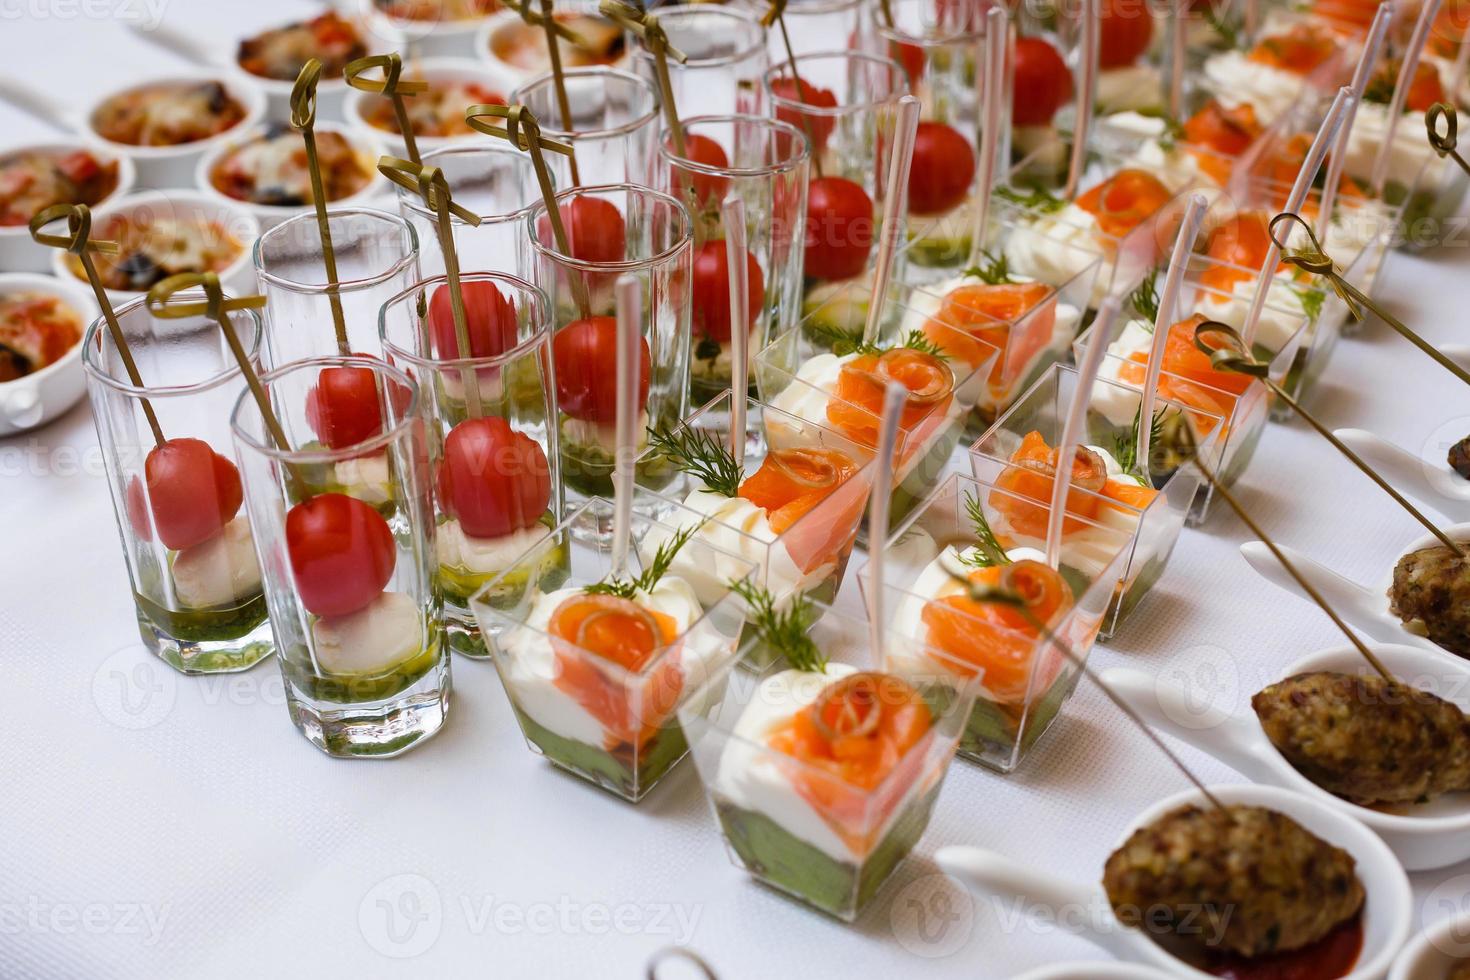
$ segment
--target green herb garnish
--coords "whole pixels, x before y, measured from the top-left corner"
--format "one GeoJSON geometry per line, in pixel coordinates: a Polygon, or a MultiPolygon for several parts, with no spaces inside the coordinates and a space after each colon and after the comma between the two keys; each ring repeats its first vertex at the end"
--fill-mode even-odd
{"type": "Polygon", "coordinates": [[[773,595],[768,591],[746,579],[729,583],[731,591],[743,598],[750,608],[751,621],[761,641],[781,654],[794,669],[810,672],[825,672],[827,659],[807,632],[814,621],[812,603],[801,593],[797,593],[785,610],[777,610],[773,595]]]}
{"type": "Polygon", "coordinates": [[[924,353],[929,354],[941,360],[946,360],[947,356],[942,347],[927,337],[921,329],[914,329],[909,332],[901,346],[924,353]]]}
{"type": "Polygon", "coordinates": [[[816,345],[826,347],[831,353],[842,356],[852,353],[878,353],[877,348],[864,342],[862,329],[847,329],[827,323],[810,321],[803,326],[806,336],[816,345]]]}
{"type": "Polygon", "coordinates": [[[1304,314],[1309,320],[1315,322],[1321,315],[1325,303],[1326,295],[1324,290],[1308,287],[1294,288],[1299,303],[1304,314]]]}
{"type": "Polygon", "coordinates": [[[1204,12],[1204,18],[1209,27],[1216,33],[1226,47],[1234,49],[1241,47],[1241,26],[1229,17],[1228,13],[1221,13],[1208,8],[1204,12]]]}
{"type": "MultiPolygon", "coordinates": [[[[1145,468],[1140,466],[1137,454],[1140,431],[1142,402],[1135,410],[1134,419],[1126,435],[1118,435],[1114,437],[1113,455],[1123,472],[1140,478],[1146,485],[1151,483],[1150,475],[1145,468]]],[[[1163,438],[1163,423],[1167,412],[1166,408],[1154,412],[1151,422],[1150,446],[1157,445],[1163,438]]]]}
{"type": "Polygon", "coordinates": [[[983,265],[972,266],[964,270],[961,274],[963,278],[976,278],[989,285],[1005,285],[1013,283],[1008,266],[1008,261],[1003,251],[998,257],[987,250],[982,250],[982,254],[987,262],[983,265]]]}
{"type": "Polygon", "coordinates": [[[650,447],[682,471],[696,477],[710,490],[729,498],[737,497],[744,473],[725,442],[710,430],[681,426],[672,430],[660,427],[647,430],[650,447]]]}
{"type": "Polygon", "coordinates": [[[961,557],[962,562],[973,567],[990,567],[1012,563],[1004,548],[1000,544],[991,527],[978,497],[965,493],[965,509],[971,519],[975,535],[979,539],[973,554],[961,557]]]}
{"type": "Polygon", "coordinates": [[[1152,269],[1130,296],[1130,302],[1136,312],[1146,319],[1151,329],[1159,317],[1160,296],[1156,285],[1159,269],[1152,269]]]}
{"type": "Polygon", "coordinates": [[[1394,62],[1390,61],[1387,66],[1374,74],[1365,88],[1362,97],[1363,101],[1387,105],[1391,104],[1394,95],[1396,78],[1398,71],[1394,66],[1394,62]]]}
{"type": "Polygon", "coordinates": [[[1040,211],[1044,213],[1054,213],[1066,207],[1067,202],[1046,189],[1039,187],[1032,187],[1025,190],[1020,190],[1004,185],[995,188],[994,195],[1021,208],[1040,211]]]}
{"type": "Polygon", "coordinates": [[[680,550],[704,524],[701,522],[681,529],[660,545],[651,560],[638,576],[631,578],[609,578],[585,587],[584,592],[588,594],[603,594],[631,600],[640,592],[649,593],[667,573],[675,557],[680,550]]]}

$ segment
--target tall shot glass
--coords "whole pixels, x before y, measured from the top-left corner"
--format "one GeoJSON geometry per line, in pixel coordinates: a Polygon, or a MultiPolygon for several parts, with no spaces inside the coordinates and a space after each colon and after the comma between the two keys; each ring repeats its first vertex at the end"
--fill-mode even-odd
{"type": "MultiPolygon", "coordinates": [[[[272,652],[273,646],[250,523],[242,509],[241,475],[229,458],[228,411],[245,384],[230,351],[221,342],[218,323],[208,317],[156,320],[142,296],[116,309],[118,322],[147,388],[133,387],[104,319],[93,321],[84,339],[82,355],[97,433],[104,459],[142,638],[149,650],[176,670],[189,674],[247,670],[272,652]],[[158,446],[145,419],[144,400],[152,407],[167,441],[158,446]]],[[[252,309],[231,311],[230,322],[249,357],[256,358],[261,338],[261,320],[252,309]]]]}
{"type": "MultiPolygon", "coordinates": [[[[562,476],[574,504],[594,496],[613,497],[612,476],[615,452],[617,395],[613,365],[617,342],[613,287],[620,275],[632,275],[641,282],[644,312],[642,373],[648,380],[642,390],[638,448],[641,452],[649,427],[671,428],[686,414],[689,370],[692,238],[690,214],[677,199],[644,186],[621,184],[578,188],[562,192],[555,199],[568,235],[569,252],[557,247],[544,203],[528,213],[526,243],[536,284],[549,296],[555,329],[552,343],[562,476]]],[[[654,476],[646,467],[661,464],[639,462],[639,482],[649,486],[654,476]]]]}
{"type": "Polygon", "coordinates": [[[260,288],[267,298],[264,358],[267,367],[276,367],[307,357],[379,353],[376,318],[383,303],[419,279],[418,235],[403,217],[366,207],[331,209],[327,214],[339,278],[335,291],[328,282],[316,216],[310,212],[290,219],[268,231],[255,242],[253,259],[260,288]],[[331,296],[335,292],[340,303],[349,349],[343,351],[336,335],[331,296]]]}
{"type": "MultiPolygon", "coordinates": [[[[758,15],[735,6],[721,6],[705,3],[660,6],[654,11],[671,45],[688,57],[685,62],[669,59],[668,67],[675,101],[682,113],[695,108],[707,113],[748,113],[756,110],[759,102],[759,85],[767,68],[766,33],[758,15]]],[[[656,84],[655,60],[644,44],[635,38],[632,58],[638,74],[656,84]]]]}
{"type": "MultiPolygon", "coordinates": [[[[507,102],[526,106],[540,123],[542,136],[572,145],[582,185],[623,183],[650,185],[659,125],[660,104],[657,89],[650,81],[629,72],[607,67],[568,68],[563,74],[572,117],[569,124],[562,117],[553,78],[549,73],[528,81],[512,92],[507,102]]],[[[548,161],[558,186],[571,187],[570,158],[554,153],[548,161]]]]}
{"type": "Polygon", "coordinates": [[[230,420],[262,567],[291,719],[304,736],[326,754],[339,757],[384,757],[398,754],[436,733],[446,718],[450,688],[448,651],[441,638],[441,600],[435,576],[434,523],[424,426],[419,419],[419,388],[404,372],[371,357],[306,359],[265,374],[260,380],[285,442],[279,444],[249,391],[239,397],[230,420]],[[327,371],[353,372],[358,411],[379,413],[376,431],[355,442],[320,448],[310,406],[320,402],[327,371]],[[338,483],[336,475],[346,465],[377,458],[381,481],[369,502],[338,483]]]}
{"type": "MultiPolygon", "coordinates": [[[[381,325],[382,341],[388,362],[416,380],[435,494],[435,568],[444,603],[444,631],[451,650],[470,657],[488,657],[468,599],[549,534],[561,514],[562,488],[554,429],[555,405],[550,384],[551,346],[550,317],[545,293],[529,283],[503,272],[462,273],[471,356],[460,356],[447,281],[442,275],[416,284],[383,306],[381,325]],[[478,396],[473,408],[467,395],[471,384],[478,396]]],[[[549,550],[550,565],[565,564],[565,553],[549,550]]]]}
{"type": "Polygon", "coordinates": [[[728,116],[694,116],[682,121],[688,155],[696,155],[691,146],[708,148],[707,139],[718,145],[726,164],[718,165],[677,155],[666,132],[659,149],[661,189],[684,202],[693,219],[694,254],[691,319],[690,394],[692,404],[703,404],[730,387],[732,374],[728,264],[721,204],[730,193],[742,198],[746,215],[748,323],[751,358],[773,338],[794,327],[800,318],[802,283],[802,243],[805,233],[809,164],[808,141],[796,127],[766,117],[732,115],[728,116]]]}

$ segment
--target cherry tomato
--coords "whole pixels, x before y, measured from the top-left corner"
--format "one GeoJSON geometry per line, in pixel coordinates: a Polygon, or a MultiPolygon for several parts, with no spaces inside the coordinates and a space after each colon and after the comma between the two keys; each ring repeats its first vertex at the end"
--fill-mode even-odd
{"type": "Polygon", "coordinates": [[[1104,69],[1120,68],[1132,65],[1148,48],[1153,34],[1153,19],[1146,0],[1100,0],[1099,68],[1104,69]]]}
{"type": "Polygon", "coordinates": [[[441,505],[446,513],[457,519],[466,535],[479,538],[497,538],[533,526],[546,511],[551,493],[549,465],[542,447],[530,437],[513,429],[505,419],[494,416],[465,420],[448,433],[438,476],[441,505]]]}
{"type": "MultiPolygon", "coordinates": [[[[696,208],[711,206],[717,207],[724,196],[728,182],[728,178],[693,172],[681,167],[671,167],[671,186],[681,193],[681,184],[686,183],[690,186],[696,208]]],[[[729,168],[728,157],[720,144],[710,137],[685,133],[685,160],[711,167],[729,168]]]]}
{"type": "Polygon", "coordinates": [[[238,512],[243,499],[241,482],[235,465],[202,440],[191,438],[169,439],[151,450],[145,460],[145,478],[153,522],[161,542],[170,549],[179,550],[201,543],[220,531],[238,512]]]}
{"type": "Polygon", "coordinates": [[[890,41],[888,47],[888,57],[902,67],[911,85],[915,85],[921,80],[925,66],[926,60],[923,48],[916,44],[898,41],[890,41]]]}
{"type": "Polygon", "coordinates": [[[391,529],[381,515],[364,501],[339,493],[323,493],[293,506],[286,515],[286,544],[299,598],[308,611],[320,617],[343,615],[362,609],[377,597],[390,581],[396,560],[395,544],[391,529]]]}
{"type": "Polygon", "coordinates": [[[931,215],[948,211],[965,199],[974,177],[976,166],[975,156],[970,145],[956,129],[939,122],[925,121],[918,124],[909,182],[909,212],[920,215],[931,215]]]}
{"type": "Polygon", "coordinates": [[[811,180],[808,195],[808,216],[805,241],[805,275],[810,278],[833,280],[852,278],[864,270],[874,237],[873,202],[858,184],[843,178],[830,176],[811,180]]]}
{"type": "Polygon", "coordinates": [[[125,494],[125,510],[136,537],[141,541],[147,542],[153,540],[153,531],[152,520],[142,482],[135,474],[129,479],[125,494]]]}
{"type": "Polygon", "coordinates": [[[1054,115],[1072,97],[1072,78],[1065,62],[1055,48],[1044,39],[1022,37],[1017,40],[1014,51],[1013,111],[1013,123],[1018,126],[1042,126],[1050,124],[1054,115]]]}
{"type": "MultiPolygon", "coordinates": [[[[799,111],[790,105],[777,105],[775,114],[777,119],[792,125],[806,133],[812,144],[813,154],[819,153],[824,150],[835,126],[835,119],[830,116],[799,111]]],[[[830,90],[816,86],[803,80],[798,87],[798,78],[782,77],[771,82],[771,91],[778,98],[788,103],[803,104],[818,108],[837,108],[838,102],[835,94],[830,90]]]]}
{"type": "Polygon", "coordinates": [[[341,449],[367,440],[379,434],[383,426],[378,389],[374,372],[366,367],[329,367],[321,370],[316,385],[307,393],[306,414],[308,423],[324,445],[332,449],[341,449]]]}
{"type": "MultiPolygon", "coordinates": [[[[493,357],[513,349],[518,341],[517,313],[514,303],[503,295],[492,281],[476,280],[463,282],[461,286],[470,351],[468,357],[493,357]]],[[[466,356],[459,349],[453,313],[451,292],[447,284],[436,288],[429,303],[428,325],[433,348],[441,359],[452,359],[466,356]]]]}
{"type": "MultiPolygon", "coordinates": [[[[572,322],[557,332],[553,339],[553,357],[559,408],[573,418],[610,424],[616,421],[617,400],[616,377],[617,325],[615,318],[596,316],[572,322]]],[[[646,403],[651,380],[651,357],[646,337],[641,342],[639,405],[646,403]]]]}
{"type": "Polygon", "coordinates": [[[571,255],[581,261],[601,263],[622,261],[626,253],[626,234],[623,216],[611,201],[583,195],[572,200],[570,205],[562,208],[571,255]]]}
{"type": "MultiPolygon", "coordinates": [[[[729,291],[729,266],[725,240],[709,240],[696,251],[693,263],[691,326],[693,333],[721,343],[729,341],[732,334],[729,291]]],[[[747,250],[747,308],[749,316],[748,331],[759,315],[764,295],[763,273],[755,256],[747,250]]]]}

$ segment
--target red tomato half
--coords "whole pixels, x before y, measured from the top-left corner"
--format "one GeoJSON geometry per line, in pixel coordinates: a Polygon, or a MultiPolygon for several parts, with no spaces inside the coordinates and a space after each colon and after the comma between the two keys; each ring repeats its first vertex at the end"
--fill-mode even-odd
{"type": "Polygon", "coordinates": [[[1060,54],[1051,44],[1040,38],[1023,38],[1016,40],[1013,56],[1014,64],[1013,99],[1013,123],[1018,126],[1041,126],[1050,124],[1054,115],[1072,97],[1072,76],[1060,54]]]}
{"type": "Polygon", "coordinates": [[[340,616],[362,609],[375,599],[390,581],[396,560],[395,545],[391,529],[379,513],[361,500],[339,493],[325,493],[294,505],[286,514],[286,534],[288,555],[300,600],[307,610],[317,616],[340,616]]]}
{"type": "Polygon", "coordinates": [[[909,210],[911,214],[930,215],[946,212],[961,203],[967,196],[975,174],[976,162],[971,146],[957,130],[940,122],[924,121],[918,125],[909,182],[909,210]]]}
{"type": "Polygon", "coordinates": [[[811,181],[808,194],[808,217],[805,240],[805,275],[810,278],[836,280],[852,278],[864,270],[873,241],[875,228],[873,203],[863,188],[850,180],[829,176],[811,181]]]}
{"type": "Polygon", "coordinates": [[[488,417],[467,420],[455,426],[447,436],[438,477],[443,510],[459,521],[466,535],[479,538],[496,538],[533,526],[547,509],[551,493],[549,465],[542,447],[527,435],[514,430],[504,418],[488,417]]]}
{"type": "Polygon", "coordinates": [[[1099,67],[1103,69],[1120,68],[1134,64],[1148,49],[1153,33],[1153,19],[1146,0],[1102,0],[1100,7],[1099,67]]]}
{"type": "MultiPolygon", "coordinates": [[[[696,251],[693,266],[691,325],[693,333],[722,343],[730,340],[732,334],[730,308],[729,266],[725,240],[709,240],[696,251]]],[[[747,308],[749,317],[748,330],[760,313],[765,289],[762,270],[755,256],[747,251],[747,308]]]]}
{"type": "MultiPolygon", "coordinates": [[[[461,287],[470,349],[468,357],[495,357],[515,348],[518,339],[517,313],[514,303],[503,294],[492,281],[477,280],[463,282],[461,287]]],[[[429,303],[428,323],[433,349],[438,357],[446,360],[466,356],[459,348],[453,313],[451,292],[447,284],[436,288],[429,303]]]]}
{"type": "MultiPolygon", "coordinates": [[[[169,439],[151,450],[145,460],[145,476],[153,523],[161,542],[170,549],[179,550],[201,543],[219,532],[238,512],[243,499],[241,482],[235,465],[202,440],[191,438],[169,439]]],[[[133,509],[130,490],[129,511],[133,509]]]]}
{"type": "MultiPolygon", "coordinates": [[[[573,418],[609,424],[615,422],[617,407],[616,373],[617,323],[614,317],[591,317],[570,323],[557,332],[553,339],[553,359],[559,408],[573,418]]],[[[651,380],[651,359],[647,338],[641,338],[639,405],[646,403],[651,380]]]]}

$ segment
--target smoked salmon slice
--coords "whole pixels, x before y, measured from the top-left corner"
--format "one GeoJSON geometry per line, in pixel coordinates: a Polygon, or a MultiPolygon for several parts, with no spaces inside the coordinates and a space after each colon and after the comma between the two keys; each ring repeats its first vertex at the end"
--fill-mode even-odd
{"type": "Polygon", "coordinates": [[[768,524],[772,532],[783,536],[783,544],[795,564],[804,572],[809,572],[835,559],[854,540],[867,500],[866,487],[855,487],[848,493],[843,489],[859,467],[845,455],[837,450],[801,448],[769,452],[759,469],[740,485],[738,495],[766,511],[768,524]],[[808,522],[800,528],[792,530],[797,521],[830,499],[830,519],[808,522]]]}
{"type": "Polygon", "coordinates": [[[906,347],[897,347],[879,354],[862,354],[843,365],[833,395],[826,408],[827,419],[837,430],[861,445],[871,448],[876,446],[886,385],[890,379],[899,381],[909,392],[901,415],[900,426],[904,433],[899,452],[901,464],[923,444],[926,426],[919,426],[933,417],[936,425],[944,419],[953,392],[954,375],[943,360],[929,353],[906,347]]]}
{"type": "Polygon", "coordinates": [[[1248,57],[1251,61],[1302,76],[1310,74],[1330,59],[1336,51],[1337,44],[1328,33],[1309,23],[1298,23],[1283,33],[1262,39],[1251,52],[1248,57]]]}
{"type": "Polygon", "coordinates": [[[1005,352],[992,366],[988,380],[992,391],[1003,392],[1010,388],[1038,352],[1052,343],[1056,321],[1056,294],[1054,288],[1039,282],[995,284],[979,283],[962,285],[945,295],[938,311],[926,320],[924,334],[951,358],[976,368],[996,349],[1005,352]]]}
{"type": "MultiPolygon", "coordinates": [[[[995,482],[996,490],[990,496],[990,505],[1006,518],[1008,532],[1035,538],[1045,537],[1057,464],[1057,451],[1048,445],[1038,431],[1033,430],[1024,437],[1022,443],[995,482]]],[[[1157,493],[1151,488],[1134,485],[1129,481],[1109,480],[1104,462],[1098,454],[1079,446],[1073,462],[1066,512],[1078,518],[1095,518],[1103,498],[1111,498],[1131,506],[1146,507],[1157,493]],[[1132,489],[1108,489],[1115,485],[1128,484],[1132,489]]],[[[1081,530],[1085,524],[1069,516],[1063,519],[1063,535],[1081,530]]]]}
{"type": "Polygon", "coordinates": [[[1159,180],[1145,171],[1134,169],[1124,169],[1077,197],[1075,204],[1094,216],[1101,231],[1115,238],[1122,238],[1139,226],[1165,206],[1173,196],[1159,180]]]}

